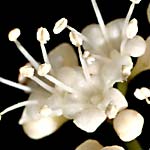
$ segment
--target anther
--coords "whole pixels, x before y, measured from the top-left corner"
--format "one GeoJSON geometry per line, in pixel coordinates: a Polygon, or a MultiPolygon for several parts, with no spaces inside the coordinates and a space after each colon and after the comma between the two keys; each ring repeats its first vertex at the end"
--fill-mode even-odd
{"type": "Polygon", "coordinates": [[[44,45],[44,44],[48,43],[46,42],[50,40],[50,35],[46,28],[40,27],[37,32],[37,39],[40,43],[41,48],[43,57],[45,63],[50,64],[49,59],[47,54],[46,49],[44,45]]]}
{"type": "Polygon", "coordinates": [[[61,32],[67,27],[68,21],[66,18],[62,18],[56,22],[54,27],[53,30],[54,34],[59,34],[61,32]]]}
{"type": "Polygon", "coordinates": [[[131,39],[136,36],[136,35],[138,31],[137,18],[136,20],[135,18],[131,20],[128,25],[126,31],[127,38],[131,39]]]}

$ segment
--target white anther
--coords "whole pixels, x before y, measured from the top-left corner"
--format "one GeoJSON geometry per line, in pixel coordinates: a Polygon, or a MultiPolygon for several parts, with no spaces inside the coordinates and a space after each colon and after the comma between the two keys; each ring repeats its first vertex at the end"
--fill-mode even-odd
{"type": "Polygon", "coordinates": [[[19,28],[14,28],[16,29],[11,30],[8,35],[9,40],[14,42],[15,41],[16,41],[18,37],[19,37],[21,33],[19,28]]]}
{"type": "MultiPolygon", "coordinates": [[[[27,78],[21,74],[19,72],[18,78],[18,82],[22,84],[25,84],[27,80],[27,78]]],[[[30,64],[29,62],[24,65],[25,66],[32,67],[31,62],[30,64]]]]}
{"type": "Polygon", "coordinates": [[[33,77],[34,73],[34,68],[28,66],[24,66],[20,68],[19,71],[22,76],[29,77],[29,78],[33,77]]]}
{"type": "Polygon", "coordinates": [[[88,58],[90,56],[90,52],[88,51],[84,51],[83,56],[83,58],[88,58]]]}
{"type": "Polygon", "coordinates": [[[45,76],[51,69],[51,65],[49,64],[44,63],[44,64],[39,65],[38,69],[37,73],[38,71],[38,75],[43,76],[45,76]]]}
{"type": "Polygon", "coordinates": [[[131,20],[128,25],[126,31],[127,38],[131,39],[136,36],[136,35],[138,31],[138,27],[137,22],[138,24],[137,19],[136,20],[135,18],[131,20]]]}
{"type": "Polygon", "coordinates": [[[80,37],[82,36],[80,36],[75,32],[71,31],[69,34],[70,40],[72,44],[78,47],[82,45],[83,39],[80,37]]]}
{"type": "Polygon", "coordinates": [[[38,27],[37,34],[37,39],[40,43],[44,44],[48,43],[46,42],[50,40],[50,35],[47,29],[42,27],[40,27],[39,29],[38,27]]]}
{"type": "Polygon", "coordinates": [[[129,66],[123,65],[122,68],[122,74],[124,77],[128,77],[131,73],[131,71],[129,70],[131,70],[129,66]]]}
{"type": "Polygon", "coordinates": [[[96,59],[93,57],[91,56],[86,59],[88,64],[93,64],[91,63],[95,62],[96,59]]]}
{"type": "Polygon", "coordinates": [[[56,22],[54,27],[53,30],[54,34],[59,34],[61,32],[67,27],[68,21],[66,18],[62,18],[56,22]]]}
{"type": "Polygon", "coordinates": [[[150,97],[150,89],[146,88],[147,87],[143,87],[140,89],[137,88],[134,93],[134,95],[137,99],[142,100],[146,99],[146,98],[150,97]]]}
{"type": "Polygon", "coordinates": [[[116,106],[112,104],[109,104],[107,107],[105,112],[109,119],[112,119],[116,117],[118,110],[116,106]]]}
{"type": "Polygon", "coordinates": [[[48,117],[52,112],[52,110],[46,105],[44,105],[40,110],[40,114],[44,117],[48,117]]]}

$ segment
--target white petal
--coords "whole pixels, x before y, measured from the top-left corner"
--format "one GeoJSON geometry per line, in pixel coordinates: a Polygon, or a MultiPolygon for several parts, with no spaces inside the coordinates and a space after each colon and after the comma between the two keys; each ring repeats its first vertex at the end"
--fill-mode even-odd
{"type": "Polygon", "coordinates": [[[28,99],[30,101],[35,100],[39,103],[36,105],[29,105],[25,107],[25,110],[22,115],[19,122],[23,122],[21,124],[26,122],[27,121],[34,119],[37,119],[41,117],[40,113],[39,113],[42,106],[43,106],[47,103],[48,97],[52,96],[50,95],[52,94],[48,92],[32,81],[31,80],[28,84],[32,89],[32,93],[30,95],[28,99]]]}
{"type": "Polygon", "coordinates": [[[138,57],[142,56],[145,52],[146,48],[146,43],[144,39],[140,36],[135,36],[133,39],[129,39],[126,43],[124,48],[123,53],[124,54],[134,57],[138,57]]]}
{"type": "Polygon", "coordinates": [[[66,118],[62,117],[44,117],[38,120],[35,120],[27,122],[24,124],[23,125],[23,129],[26,134],[32,139],[40,139],[45,137],[51,134],[57,130],[66,120],[66,118]]]}
{"type": "Polygon", "coordinates": [[[83,111],[82,111],[75,116],[77,117],[75,117],[73,122],[77,125],[76,126],[85,131],[91,133],[89,132],[94,132],[104,121],[106,118],[106,116],[104,112],[98,109],[94,108],[89,108],[91,109],[87,109],[83,111]]]}
{"type": "Polygon", "coordinates": [[[110,41],[114,49],[118,49],[118,50],[120,49],[120,45],[122,38],[122,29],[124,22],[124,18],[120,18],[122,19],[116,19],[108,23],[106,26],[109,38],[110,41]]]}
{"type": "MultiPolygon", "coordinates": [[[[83,29],[82,33],[87,37],[90,42],[90,43],[92,46],[92,47],[86,43],[83,44],[83,47],[87,50],[91,50],[91,48],[95,48],[93,49],[97,51],[95,52],[102,54],[102,55],[104,54],[108,54],[109,50],[108,52],[108,47],[101,32],[99,25],[95,24],[92,24],[87,26],[83,29]]],[[[108,23],[106,26],[107,31],[109,40],[114,49],[119,49],[120,47],[121,40],[122,28],[124,21],[124,19],[117,19],[115,20],[114,20],[108,23]]]]}
{"type": "Polygon", "coordinates": [[[50,61],[53,69],[56,70],[61,67],[64,66],[77,66],[78,64],[78,60],[75,52],[73,48],[70,44],[64,43],[62,43],[52,50],[50,52],[48,55],[50,61]]]}
{"type": "Polygon", "coordinates": [[[102,76],[105,82],[106,83],[111,86],[115,85],[114,84],[114,83],[123,81],[127,79],[127,78],[130,74],[131,70],[133,66],[132,59],[128,56],[124,56],[120,55],[120,53],[118,51],[114,50],[111,53],[111,61],[107,63],[105,63],[101,69],[101,72],[103,72],[101,76],[102,76]],[[124,71],[123,68],[126,68],[127,71],[124,71]]]}
{"type": "Polygon", "coordinates": [[[118,90],[114,88],[113,88],[109,90],[107,94],[106,92],[106,96],[105,99],[103,103],[105,102],[107,105],[106,109],[106,113],[108,117],[109,118],[111,119],[116,117],[117,113],[122,110],[128,107],[128,105],[127,101],[122,93],[118,90]]]}
{"type": "MultiPolygon", "coordinates": [[[[90,52],[91,48],[92,48],[97,51],[100,51],[101,54],[101,51],[99,50],[107,49],[107,47],[105,43],[104,39],[102,35],[102,33],[98,24],[91,24],[87,26],[83,29],[82,34],[86,36],[90,42],[91,46],[89,45],[87,44],[89,43],[83,43],[83,48],[84,46],[85,50],[89,50],[90,52]]],[[[103,51],[102,52],[103,54],[103,51]]]]}
{"type": "Polygon", "coordinates": [[[78,146],[75,150],[99,150],[103,147],[98,141],[90,139],[89,139],[85,141],[78,146]]]}
{"type": "Polygon", "coordinates": [[[146,70],[149,70],[150,68],[150,58],[149,60],[150,56],[150,37],[148,37],[146,41],[146,50],[144,54],[145,55],[143,55],[137,59],[137,61],[132,71],[132,73],[130,77],[130,79],[134,78],[136,75],[146,70]]]}

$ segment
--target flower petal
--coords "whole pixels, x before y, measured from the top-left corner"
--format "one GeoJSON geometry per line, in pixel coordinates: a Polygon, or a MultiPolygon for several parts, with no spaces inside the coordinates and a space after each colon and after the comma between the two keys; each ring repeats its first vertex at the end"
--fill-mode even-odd
{"type": "Polygon", "coordinates": [[[85,131],[91,133],[89,132],[94,132],[104,121],[106,119],[106,115],[105,115],[104,111],[94,108],[90,108],[88,109],[84,109],[86,110],[82,111],[76,115],[73,122],[77,125],[76,126],[85,131]]]}
{"type": "Polygon", "coordinates": [[[149,60],[150,56],[150,37],[148,37],[146,41],[146,50],[143,56],[142,56],[138,58],[136,63],[132,71],[130,78],[129,77],[130,80],[140,73],[146,70],[150,70],[150,58],[149,60]]]}
{"type": "Polygon", "coordinates": [[[61,67],[66,66],[77,66],[78,64],[78,60],[75,52],[73,48],[70,44],[66,43],[63,43],[61,44],[56,47],[51,51],[50,52],[48,55],[49,58],[51,63],[54,70],[56,70],[61,67]]]}
{"type": "MultiPolygon", "coordinates": [[[[128,107],[128,105],[127,101],[122,93],[118,90],[114,88],[110,88],[112,89],[108,90],[108,93],[106,93],[106,96],[103,102],[102,101],[103,105],[105,102],[106,108],[106,115],[107,115],[109,119],[115,118],[118,112],[128,107]]],[[[101,104],[99,104],[99,107],[101,107],[101,104]]]]}
{"type": "Polygon", "coordinates": [[[32,139],[40,139],[45,137],[51,134],[57,130],[66,120],[66,118],[65,118],[61,116],[62,117],[44,117],[37,120],[33,120],[25,123],[23,125],[23,129],[26,134],[32,139]]]}

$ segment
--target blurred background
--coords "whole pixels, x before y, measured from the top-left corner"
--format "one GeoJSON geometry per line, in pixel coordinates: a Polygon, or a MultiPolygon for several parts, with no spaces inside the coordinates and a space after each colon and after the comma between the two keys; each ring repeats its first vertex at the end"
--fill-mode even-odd
{"type": "MultiPolygon", "coordinates": [[[[72,1],[62,0],[63,1],[58,0],[48,1],[44,0],[36,2],[26,1],[15,2],[17,1],[6,1],[1,5],[0,14],[0,70],[0,76],[17,82],[19,68],[24,65],[27,61],[17,49],[14,43],[10,42],[7,36],[9,31],[17,27],[21,29],[21,35],[19,40],[22,44],[36,60],[43,62],[39,43],[36,39],[36,32],[39,27],[46,27],[50,33],[51,39],[46,46],[48,52],[62,42],[69,42],[68,30],[63,31],[63,33],[56,35],[53,34],[52,30],[56,21],[61,18],[64,17],[68,19],[69,25],[80,31],[87,25],[93,23],[97,23],[97,21],[90,0],[76,0],[72,1]]],[[[57,150],[59,149],[64,150],[73,150],[84,141],[88,139],[95,139],[104,145],[121,145],[125,147],[125,143],[122,143],[114,131],[111,125],[105,122],[97,129],[95,133],[86,133],[78,128],[70,121],[66,123],[57,131],[53,134],[40,140],[33,140],[27,137],[24,133],[21,126],[18,125],[18,121],[22,113],[23,107],[4,116],[0,123],[0,146],[6,149],[10,147],[13,149],[29,148],[33,148],[57,150]]],[[[127,93],[127,97],[129,104],[129,108],[132,108],[140,112],[145,117],[145,122],[142,134],[137,139],[141,144],[144,150],[148,150],[150,147],[150,141],[149,139],[150,129],[149,117],[150,113],[150,106],[144,101],[138,101],[133,95],[134,90],[138,87],[147,86],[145,87],[150,87],[150,72],[146,71],[135,78],[129,86],[129,89],[127,93]]],[[[125,17],[130,5],[130,0],[97,0],[100,9],[105,23],[107,23],[117,18],[121,18],[125,17]]],[[[8,106],[27,99],[28,95],[21,91],[7,86],[0,83],[0,109],[1,111],[8,106]]],[[[139,30],[138,34],[143,36],[145,40],[150,34],[150,25],[147,20],[146,11],[149,1],[150,0],[143,0],[140,4],[136,6],[132,18],[134,17],[138,19],[139,30]]]]}

